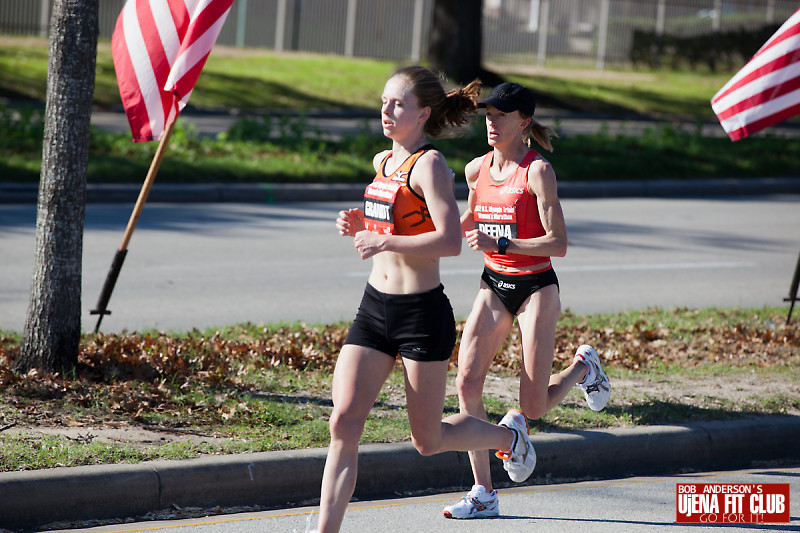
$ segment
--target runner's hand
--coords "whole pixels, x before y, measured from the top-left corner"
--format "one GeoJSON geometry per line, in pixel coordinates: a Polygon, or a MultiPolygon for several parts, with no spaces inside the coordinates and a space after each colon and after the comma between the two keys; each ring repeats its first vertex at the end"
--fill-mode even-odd
{"type": "Polygon", "coordinates": [[[476,229],[472,229],[465,233],[467,243],[473,251],[496,252],[497,250],[497,240],[487,234],[476,229]]]}
{"type": "Polygon", "coordinates": [[[354,246],[359,253],[362,259],[367,259],[382,251],[383,242],[385,241],[385,237],[382,235],[368,230],[364,230],[357,233],[354,238],[354,246]]]}
{"type": "Polygon", "coordinates": [[[337,229],[342,236],[355,236],[359,231],[363,231],[365,228],[363,210],[355,208],[352,209],[340,211],[336,222],[337,229]]]}

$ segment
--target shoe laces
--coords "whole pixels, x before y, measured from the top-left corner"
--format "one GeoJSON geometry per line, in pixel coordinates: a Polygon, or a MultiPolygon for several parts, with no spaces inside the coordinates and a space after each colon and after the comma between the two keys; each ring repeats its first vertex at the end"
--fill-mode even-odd
{"type": "Polygon", "coordinates": [[[486,495],[488,494],[485,490],[471,489],[463,499],[466,500],[471,500],[479,497],[482,495],[486,495]]]}

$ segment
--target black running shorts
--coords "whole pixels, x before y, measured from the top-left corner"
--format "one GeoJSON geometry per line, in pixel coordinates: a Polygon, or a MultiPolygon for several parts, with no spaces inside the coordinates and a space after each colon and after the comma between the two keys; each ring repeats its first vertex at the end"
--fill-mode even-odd
{"type": "Polygon", "coordinates": [[[499,273],[484,266],[482,278],[511,314],[516,315],[520,308],[530,295],[549,285],[560,286],[557,277],[552,267],[540,272],[528,274],[516,274],[512,275],[499,273]]]}
{"type": "Polygon", "coordinates": [[[359,309],[345,339],[345,343],[376,349],[392,357],[400,356],[417,361],[440,361],[447,360],[451,357],[455,344],[456,336],[453,310],[442,286],[427,292],[411,294],[384,294],[367,284],[359,309]]]}

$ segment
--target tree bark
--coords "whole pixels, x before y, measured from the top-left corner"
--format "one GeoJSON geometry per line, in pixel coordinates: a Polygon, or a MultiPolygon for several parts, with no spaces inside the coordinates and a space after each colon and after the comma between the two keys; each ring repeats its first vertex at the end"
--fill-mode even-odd
{"type": "Polygon", "coordinates": [[[77,361],[81,331],[82,252],[91,109],[95,75],[98,28],[98,0],[55,0],[51,20],[47,91],[42,162],[37,210],[35,256],[28,311],[20,351],[14,365],[16,372],[26,372],[35,368],[50,372],[70,369],[77,361]]]}
{"type": "Polygon", "coordinates": [[[466,84],[479,77],[485,85],[496,85],[503,81],[500,76],[483,68],[482,63],[482,0],[435,0],[431,33],[428,50],[428,57],[432,68],[436,71],[443,72],[449,79],[461,84],[466,84]]]}

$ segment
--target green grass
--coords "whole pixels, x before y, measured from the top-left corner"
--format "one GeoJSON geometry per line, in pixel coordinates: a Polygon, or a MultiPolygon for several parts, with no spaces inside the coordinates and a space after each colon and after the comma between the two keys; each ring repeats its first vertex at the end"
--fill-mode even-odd
{"type": "Polygon", "coordinates": [[[617,330],[625,330],[639,327],[645,324],[650,327],[666,328],[678,338],[693,334],[700,330],[732,324],[754,328],[762,328],[767,323],[773,326],[785,320],[785,315],[781,321],[776,308],[753,309],[741,308],[725,308],[691,309],[687,308],[665,309],[654,307],[644,312],[640,310],[623,311],[613,314],[576,315],[568,311],[562,313],[558,323],[567,328],[576,327],[580,324],[596,329],[607,328],[617,330]]]}
{"type": "MultiPolygon", "coordinates": [[[[397,66],[391,62],[363,59],[350,59],[338,56],[299,54],[274,54],[250,50],[239,50],[217,47],[207,61],[190,102],[192,106],[200,109],[297,110],[344,108],[353,107],[374,109],[380,103],[380,94],[386,79],[397,66]]],[[[4,37],[0,52],[0,96],[29,99],[41,102],[45,101],[48,52],[47,40],[37,39],[4,37]]],[[[101,42],[98,48],[95,85],[94,104],[103,107],[120,106],[120,98],[109,43],[101,42]]]]}
{"type": "MultiPolygon", "coordinates": [[[[294,124],[285,124],[277,131],[263,121],[244,119],[216,139],[198,137],[190,125],[180,119],[158,174],[158,183],[364,183],[372,177],[372,155],[388,146],[386,139],[366,132],[335,141],[307,126],[309,120],[301,116],[294,124]]],[[[736,143],[720,138],[708,138],[674,126],[664,125],[647,130],[640,136],[610,134],[602,130],[595,134],[564,137],[555,141],[555,153],[545,154],[556,170],[560,181],[586,181],[774,177],[800,176],[800,159],[793,156],[800,151],[800,138],[781,138],[767,135],[736,143]]],[[[87,183],[142,183],[156,149],[155,143],[131,143],[129,135],[108,133],[92,129],[87,183]]],[[[0,107],[0,149],[9,156],[0,162],[0,182],[38,183],[40,172],[42,131],[41,113],[28,109],[28,122],[14,121],[11,116],[18,111],[0,107]]],[[[463,137],[434,141],[458,177],[462,176],[464,167],[471,159],[487,150],[482,123],[476,122],[463,137]]]]}
{"type": "MultiPolygon", "coordinates": [[[[81,441],[58,435],[47,436],[1,435],[0,440],[2,447],[0,454],[0,462],[3,471],[34,470],[59,467],[80,466],[94,464],[136,463],[144,461],[162,459],[183,459],[196,457],[200,454],[219,452],[220,450],[205,446],[186,443],[171,443],[144,450],[138,449],[131,446],[81,441]]],[[[236,449],[230,448],[229,453],[235,453],[236,449]]]]}
{"type": "Polygon", "coordinates": [[[711,99],[734,73],[715,73],[656,71],[638,72],[634,70],[589,72],[573,70],[560,70],[554,75],[548,75],[546,69],[540,75],[530,76],[511,74],[507,76],[508,80],[518,82],[531,88],[539,98],[539,105],[592,113],[620,113],[624,115],[641,115],[655,118],[708,119],[715,118],[710,106],[711,99]]]}
{"type": "MultiPolygon", "coordinates": [[[[347,58],[341,56],[299,53],[275,53],[257,50],[216,47],[209,57],[192,95],[190,105],[200,109],[268,110],[272,111],[357,108],[377,111],[383,86],[387,78],[399,64],[391,61],[347,58]]],[[[676,115],[694,117],[710,117],[709,100],[734,73],[607,71],[593,71],[561,69],[526,75],[512,71],[503,73],[508,79],[530,86],[539,96],[540,104],[596,112],[611,111],[652,115],[676,115]]],[[[0,96],[23,97],[43,102],[46,89],[48,42],[41,39],[18,39],[5,37],[0,49],[0,96]]],[[[121,105],[109,43],[100,43],[98,50],[94,100],[97,106],[110,107],[121,105]]]]}

